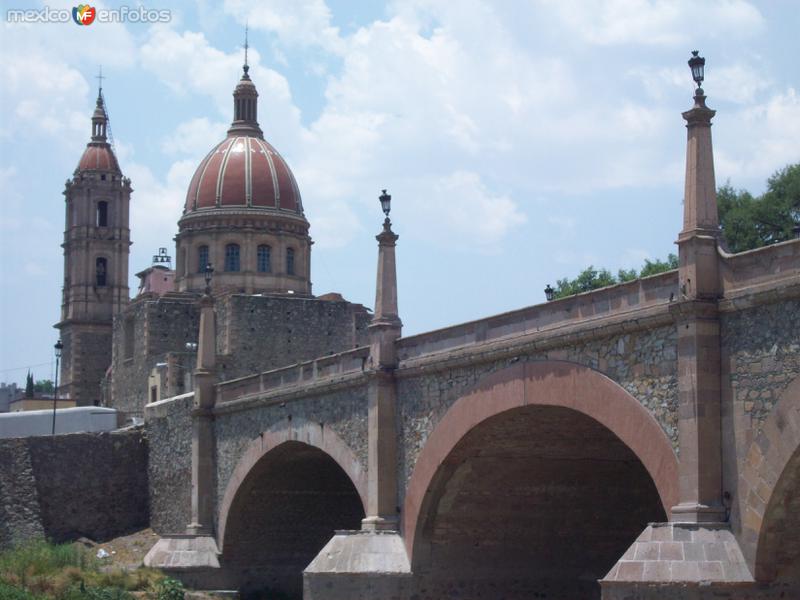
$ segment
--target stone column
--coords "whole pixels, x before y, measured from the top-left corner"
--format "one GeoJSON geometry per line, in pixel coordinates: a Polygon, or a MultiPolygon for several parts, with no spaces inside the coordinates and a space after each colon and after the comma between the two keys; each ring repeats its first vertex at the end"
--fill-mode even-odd
{"type": "Polygon", "coordinates": [[[396,382],[394,372],[398,364],[396,341],[400,337],[402,326],[398,313],[395,248],[398,237],[391,229],[391,223],[387,216],[382,231],[377,237],[379,248],[375,310],[369,329],[370,347],[370,367],[368,389],[368,487],[367,516],[362,522],[362,531],[338,531],[304,571],[304,600],[358,599],[389,600],[408,597],[412,582],[410,566],[403,541],[398,531],[397,480],[396,382]]]}
{"type": "Polygon", "coordinates": [[[213,571],[219,568],[219,552],[214,535],[215,479],[215,437],[213,423],[213,411],[215,404],[215,377],[214,373],[216,350],[214,302],[208,287],[200,302],[200,319],[197,364],[194,375],[194,404],[192,412],[192,462],[191,519],[184,534],[165,535],[153,546],[144,559],[145,566],[159,568],[191,586],[205,586],[214,581],[213,571]]]}
{"type": "Polygon", "coordinates": [[[697,88],[693,108],[683,114],[688,130],[683,228],[678,237],[680,300],[672,309],[678,330],[678,372],[680,471],[680,503],[671,510],[674,522],[718,522],[725,520],[725,510],[722,503],[720,343],[720,331],[717,301],[722,292],[718,269],[719,256],[717,247],[719,232],[711,134],[711,119],[716,112],[707,107],[702,89],[697,88]]]}
{"type": "Polygon", "coordinates": [[[368,505],[367,515],[362,524],[362,528],[368,530],[397,530],[398,523],[397,508],[397,469],[396,394],[394,373],[397,363],[396,341],[401,335],[402,325],[398,312],[395,248],[398,237],[391,229],[391,223],[388,217],[384,221],[383,230],[376,238],[379,243],[375,309],[372,321],[369,326],[371,375],[368,393],[369,402],[368,429],[368,505]]]}
{"type": "Polygon", "coordinates": [[[216,355],[214,301],[210,294],[205,294],[199,302],[201,307],[198,346],[197,365],[194,376],[194,395],[192,453],[192,521],[187,528],[188,533],[209,535],[213,532],[214,478],[214,449],[213,410],[215,403],[215,376],[214,372],[216,355]]]}

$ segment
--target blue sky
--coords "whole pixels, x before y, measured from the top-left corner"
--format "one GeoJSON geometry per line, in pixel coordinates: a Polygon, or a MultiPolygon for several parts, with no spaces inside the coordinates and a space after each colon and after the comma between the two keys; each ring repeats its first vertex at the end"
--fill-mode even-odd
{"type": "Polygon", "coordinates": [[[224,134],[232,115],[231,94],[241,72],[244,23],[249,21],[251,74],[260,94],[259,118],[267,139],[286,157],[298,180],[314,240],[312,272],[315,293],[338,291],[350,300],[373,305],[377,234],[382,219],[377,198],[383,187],[393,195],[393,220],[397,231],[400,311],[408,335],[544,301],[542,288],[591,264],[617,270],[672,253],[681,218],[685,131],[680,112],[690,107],[693,85],[686,61],[694,48],[707,58],[705,88],[710,106],[718,111],[713,130],[717,179],[760,194],[770,173],[800,158],[800,73],[798,69],[800,13],[796,2],[614,0],[606,2],[555,0],[498,2],[430,0],[378,3],[313,0],[186,2],[145,1],[146,8],[170,8],[172,20],[165,24],[7,24],[6,10],[43,4],[2,1],[0,155],[0,381],[22,381],[29,365],[37,378],[51,377],[62,280],[63,188],[89,138],[98,64],[107,77],[104,85],[120,166],[133,182],[131,275],[147,266],[159,246],[171,248],[189,179],[200,159],[224,134]]]}

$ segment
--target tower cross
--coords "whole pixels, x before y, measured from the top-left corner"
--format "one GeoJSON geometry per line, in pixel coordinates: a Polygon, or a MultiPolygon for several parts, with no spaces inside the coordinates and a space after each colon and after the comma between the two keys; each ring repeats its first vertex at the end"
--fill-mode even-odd
{"type": "Polygon", "coordinates": [[[102,91],[102,80],[106,78],[102,73],[102,65],[99,66],[99,71],[97,76],[94,76],[98,79],[99,83],[99,90],[102,91]]]}
{"type": "Polygon", "coordinates": [[[249,46],[248,41],[248,32],[249,26],[250,25],[246,24],[245,35],[245,41],[244,46],[245,54],[245,58],[244,62],[245,66],[248,66],[248,50],[249,46]]]}

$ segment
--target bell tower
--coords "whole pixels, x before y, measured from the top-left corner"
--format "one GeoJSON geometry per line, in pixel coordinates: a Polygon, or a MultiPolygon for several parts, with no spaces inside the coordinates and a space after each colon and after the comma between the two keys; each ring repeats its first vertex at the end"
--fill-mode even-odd
{"type": "Polygon", "coordinates": [[[108,120],[101,86],[92,118],[92,136],[72,177],[66,181],[64,193],[66,206],[64,244],[64,278],[60,322],[54,326],[59,329],[63,347],[60,377],[59,396],[75,399],[77,406],[99,404],[101,397],[101,382],[111,362],[113,319],[129,302],[128,265],[130,244],[129,209],[131,189],[130,180],[123,176],[108,137],[108,120]]]}

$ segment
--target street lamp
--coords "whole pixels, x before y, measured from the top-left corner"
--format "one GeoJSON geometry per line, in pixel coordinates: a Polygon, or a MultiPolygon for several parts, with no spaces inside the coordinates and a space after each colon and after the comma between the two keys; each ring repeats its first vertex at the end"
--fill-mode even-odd
{"type": "Polygon", "coordinates": [[[549,285],[548,283],[544,291],[546,298],[548,302],[553,300],[554,298],[554,294],[555,290],[549,285]]]}
{"type": "Polygon", "coordinates": [[[692,57],[689,59],[688,64],[691,69],[693,79],[697,85],[697,89],[702,93],[701,83],[704,81],[704,69],[705,59],[699,56],[699,51],[696,50],[692,52],[692,57]]]}
{"type": "Polygon", "coordinates": [[[211,291],[210,285],[214,269],[210,262],[206,264],[204,271],[204,277],[206,286],[205,291],[205,295],[210,295],[211,291]]]}
{"type": "Polygon", "coordinates": [[[59,365],[63,347],[62,341],[59,339],[54,346],[56,362],[55,373],[55,379],[53,399],[52,431],[50,435],[55,435],[55,427],[56,413],[58,394],[58,385],[59,365]]]}
{"type": "Polygon", "coordinates": [[[382,210],[388,219],[391,208],[391,195],[388,195],[386,189],[382,190],[382,194],[379,198],[382,210]]]}

